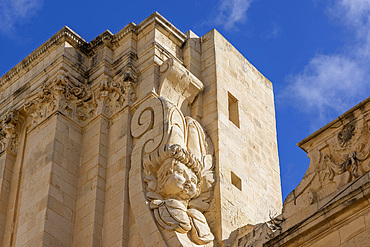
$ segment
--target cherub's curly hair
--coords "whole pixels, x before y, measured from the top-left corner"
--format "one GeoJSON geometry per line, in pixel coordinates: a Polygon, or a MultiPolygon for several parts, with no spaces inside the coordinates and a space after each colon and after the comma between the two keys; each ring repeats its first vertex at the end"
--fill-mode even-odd
{"type": "MultiPolygon", "coordinates": [[[[157,188],[159,192],[163,192],[164,185],[165,185],[168,179],[168,176],[174,172],[174,168],[176,164],[181,163],[185,164],[184,163],[177,159],[173,157],[172,158],[170,157],[165,160],[160,167],[157,172],[157,179],[158,183],[157,184],[157,188]]],[[[197,183],[196,188],[197,186],[197,192],[194,198],[200,195],[202,182],[202,179],[197,174],[197,183]]],[[[194,171],[193,168],[192,171],[194,171]]],[[[189,166],[188,167],[191,169],[189,166]]]]}
{"type": "Polygon", "coordinates": [[[184,164],[192,170],[197,176],[200,181],[201,179],[201,175],[203,168],[202,162],[198,160],[195,156],[185,149],[179,145],[175,144],[170,145],[168,144],[161,147],[163,148],[158,149],[154,152],[145,156],[144,159],[144,167],[148,168],[151,167],[153,168],[149,170],[159,170],[162,165],[168,158],[173,158],[178,161],[184,164]]]}

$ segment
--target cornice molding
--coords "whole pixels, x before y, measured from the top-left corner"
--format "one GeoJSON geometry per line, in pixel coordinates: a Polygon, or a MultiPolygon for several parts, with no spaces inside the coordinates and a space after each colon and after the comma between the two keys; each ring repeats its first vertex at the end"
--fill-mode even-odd
{"type": "Polygon", "coordinates": [[[298,143],[297,144],[298,148],[299,147],[306,152],[310,151],[309,150],[308,146],[309,146],[310,141],[329,129],[334,128],[335,125],[341,125],[341,123],[350,116],[354,114],[354,112],[360,109],[370,102],[370,97],[369,97],[353,107],[338,117],[319,129],[308,136],[298,143]]]}
{"type": "Polygon", "coordinates": [[[0,88],[1,88],[16,75],[20,72],[28,67],[33,61],[37,59],[52,48],[54,46],[64,41],[68,41],[72,45],[79,48],[81,50],[85,50],[88,43],[79,36],[72,30],[69,27],[65,26],[54,35],[47,41],[40,46],[33,52],[24,59],[4,75],[0,79],[0,88]]]}
{"type": "Polygon", "coordinates": [[[25,58],[0,78],[0,89],[2,89],[8,82],[22,71],[28,68],[32,62],[39,58],[54,47],[64,41],[66,41],[71,45],[88,56],[94,55],[99,46],[107,45],[108,47],[112,47],[116,44],[129,33],[139,33],[149,25],[154,22],[158,24],[167,31],[169,36],[171,34],[178,39],[179,42],[184,42],[186,38],[186,35],[180,31],[162,16],[157,12],[155,12],[138,25],[130,23],[120,31],[114,35],[109,31],[105,31],[90,42],[86,41],[73,31],[73,30],[66,26],[60,30],[48,40],[40,46],[33,52],[25,58]]]}

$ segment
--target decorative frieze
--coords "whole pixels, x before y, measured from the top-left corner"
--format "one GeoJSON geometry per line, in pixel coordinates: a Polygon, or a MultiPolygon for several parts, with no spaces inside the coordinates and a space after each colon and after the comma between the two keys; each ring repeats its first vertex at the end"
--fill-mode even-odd
{"type": "Polygon", "coordinates": [[[370,143],[369,145],[370,132],[369,125],[365,115],[362,112],[359,116],[353,117],[346,123],[340,122],[339,126],[332,126],[332,129],[339,129],[330,134],[322,135],[321,140],[309,147],[308,155],[311,160],[310,167],[300,183],[286,199],[287,204],[293,196],[294,205],[302,207],[316,203],[326,196],[359,178],[370,170],[370,143]]]}
{"type": "Polygon", "coordinates": [[[32,125],[35,126],[40,123],[54,112],[58,111],[69,117],[78,123],[83,124],[88,120],[100,113],[110,116],[117,112],[124,107],[132,105],[136,100],[136,94],[135,92],[137,80],[137,75],[133,66],[126,66],[121,77],[114,81],[111,81],[107,78],[103,79],[93,91],[88,84],[73,80],[67,75],[66,71],[61,70],[56,77],[42,84],[39,90],[29,97],[24,105],[25,110],[32,118],[32,125]]]}
{"type": "Polygon", "coordinates": [[[41,122],[53,113],[58,110],[67,116],[78,122],[83,122],[95,115],[96,104],[93,95],[93,94],[88,85],[76,81],[72,81],[66,74],[66,72],[62,70],[57,76],[48,83],[44,83],[40,89],[40,90],[33,94],[26,102],[24,106],[25,110],[32,116],[32,124],[36,125],[41,122]]]}

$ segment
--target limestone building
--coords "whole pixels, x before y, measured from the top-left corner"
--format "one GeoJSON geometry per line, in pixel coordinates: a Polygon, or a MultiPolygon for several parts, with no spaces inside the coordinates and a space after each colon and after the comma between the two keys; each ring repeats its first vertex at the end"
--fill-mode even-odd
{"type": "Polygon", "coordinates": [[[230,240],[230,234],[242,226],[267,221],[270,212],[280,213],[282,205],[272,84],[260,73],[224,38],[215,29],[200,37],[189,31],[184,34],[156,12],[138,25],[131,23],[116,34],[106,31],[90,42],[86,42],[69,28],[63,28],[7,73],[0,78],[1,150],[0,159],[0,243],[4,246],[222,246],[230,240]]]}
{"type": "Polygon", "coordinates": [[[232,246],[251,246],[256,247],[267,246],[272,247],[279,246],[326,247],[330,246],[351,247],[365,247],[370,246],[370,145],[369,140],[370,130],[369,126],[370,98],[368,98],[306,138],[297,144],[306,152],[311,161],[307,171],[299,185],[289,194],[284,203],[282,213],[267,222],[254,225],[248,225],[237,230],[232,233],[228,242],[232,246]]]}

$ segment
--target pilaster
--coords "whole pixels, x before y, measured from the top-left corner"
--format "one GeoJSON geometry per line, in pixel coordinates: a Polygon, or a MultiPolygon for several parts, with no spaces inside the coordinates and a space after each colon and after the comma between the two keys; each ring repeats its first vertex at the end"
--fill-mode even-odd
{"type": "Polygon", "coordinates": [[[84,128],[82,144],[81,162],[78,183],[78,194],[76,204],[76,218],[74,228],[74,233],[73,246],[100,246],[102,239],[102,232],[104,212],[106,177],[106,170],[108,154],[108,130],[109,126],[108,119],[102,115],[99,115],[84,128]]]}
{"type": "Polygon", "coordinates": [[[19,150],[19,146],[21,131],[21,126],[23,122],[23,118],[18,111],[14,110],[10,110],[5,114],[1,120],[0,125],[0,133],[1,137],[0,142],[1,147],[0,160],[0,243],[5,243],[5,235],[9,235],[10,231],[6,226],[9,204],[9,199],[11,187],[16,187],[18,186],[12,183],[13,172],[17,156],[19,150]]]}

